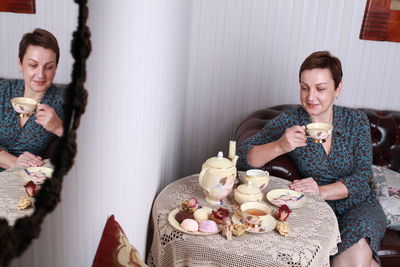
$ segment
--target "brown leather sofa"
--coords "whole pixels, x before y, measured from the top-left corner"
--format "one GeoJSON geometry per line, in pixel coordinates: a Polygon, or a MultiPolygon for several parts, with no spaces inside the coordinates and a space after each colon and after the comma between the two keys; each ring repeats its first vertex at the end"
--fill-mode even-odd
{"type": "MultiPolygon", "coordinates": [[[[400,173],[400,111],[382,110],[369,109],[365,108],[360,108],[368,117],[370,122],[373,147],[373,164],[378,165],[385,166],[400,173]]],[[[238,127],[235,134],[235,138],[238,143],[257,133],[267,122],[282,112],[296,105],[281,105],[256,111],[249,115],[238,127]]],[[[400,232],[387,229],[384,237],[381,243],[381,247],[379,254],[383,267],[396,267],[400,266],[400,232]]],[[[263,169],[269,171],[271,175],[283,178],[291,181],[301,177],[296,167],[291,159],[287,155],[283,155],[264,165],[263,169]]]]}

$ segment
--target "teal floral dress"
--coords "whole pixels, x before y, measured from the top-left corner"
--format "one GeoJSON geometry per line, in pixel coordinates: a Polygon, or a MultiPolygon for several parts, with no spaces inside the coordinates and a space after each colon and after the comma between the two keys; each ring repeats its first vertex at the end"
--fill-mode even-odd
{"type": "MultiPolygon", "coordinates": [[[[328,156],[321,144],[312,142],[308,137],[307,146],[298,148],[288,153],[297,166],[302,177],[313,177],[320,186],[340,181],[348,188],[348,197],[340,200],[326,201],[334,211],[338,219],[342,242],[338,244],[338,255],[359,241],[363,236],[368,241],[376,259],[379,263],[377,255],[380,246],[380,242],[386,230],[386,217],[369,184],[372,173],[372,150],[370,130],[367,116],[360,111],[334,105],[333,110],[334,114],[331,152],[328,156]]],[[[239,160],[238,165],[239,169],[247,169],[252,168],[247,161],[247,154],[254,145],[260,145],[278,140],[284,133],[286,129],[296,125],[305,125],[312,122],[309,116],[302,107],[297,107],[281,114],[267,123],[260,132],[239,144],[238,148],[239,160]]]]}
{"type": "MultiPolygon", "coordinates": [[[[19,124],[19,117],[11,105],[11,99],[15,97],[22,97],[24,94],[24,80],[0,80],[0,149],[4,150],[16,156],[18,156],[26,151],[30,152],[41,157],[47,147],[57,136],[44,128],[39,124],[35,122],[36,116],[34,115],[30,116],[25,125],[21,128],[19,124]]],[[[40,101],[40,103],[44,103],[54,108],[58,116],[63,120],[64,118],[62,92],[56,87],[53,84],[46,92],[40,101]]],[[[0,168],[0,172],[5,169],[0,168]]]]}

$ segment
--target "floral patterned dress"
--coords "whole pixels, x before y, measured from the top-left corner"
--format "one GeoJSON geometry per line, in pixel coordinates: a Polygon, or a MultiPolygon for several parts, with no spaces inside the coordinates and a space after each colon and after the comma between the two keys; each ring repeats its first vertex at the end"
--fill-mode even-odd
{"type": "MultiPolygon", "coordinates": [[[[375,259],[379,262],[377,255],[380,246],[380,242],[386,230],[386,217],[369,184],[372,173],[372,150],[370,130],[367,116],[360,111],[333,105],[333,125],[331,153],[327,156],[322,144],[312,142],[311,138],[307,138],[307,146],[298,148],[288,153],[297,166],[302,177],[313,177],[320,186],[340,181],[348,188],[348,197],[340,200],[326,201],[334,211],[338,219],[342,242],[338,244],[338,254],[342,252],[358,242],[361,238],[365,237],[373,251],[375,259]]],[[[247,161],[247,154],[254,145],[260,145],[278,140],[284,133],[287,128],[297,125],[306,125],[312,121],[306,111],[301,107],[297,107],[281,114],[267,123],[260,132],[239,144],[238,149],[239,159],[238,166],[242,169],[252,168],[247,161]]]]}
{"type": "MultiPolygon", "coordinates": [[[[0,149],[4,150],[16,156],[18,156],[26,151],[30,152],[41,157],[47,147],[57,136],[44,128],[39,124],[35,122],[37,116],[31,115],[22,128],[20,127],[19,120],[19,116],[12,107],[11,99],[15,97],[22,97],[24,94],[24,80],[0,80],[0,149]]],[[[58,116],[63,120],[64,118],[62,93],[58,88],[53,85],[46,90],[46,93],[39,102],[44,103],[54,108],[58,116]]],[[[0,172],[5,169],[0,168],[0,172]]]]}

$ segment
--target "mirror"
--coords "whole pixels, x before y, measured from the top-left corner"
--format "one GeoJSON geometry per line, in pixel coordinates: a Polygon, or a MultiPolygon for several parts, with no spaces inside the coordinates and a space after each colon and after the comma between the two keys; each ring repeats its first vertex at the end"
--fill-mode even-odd
{"type": "Polygon", "coordinates": [[[63,125],[64,127],[64,133],[55,146],[50,160],[54,170],[51,179],[47,179],[35,196],[35,206],[32,215],[23,217],[16,220],[15,224],[11,227],[5,218],[0,218],[0,266],[5,266],[9,265],[13,257],[20,256],[27,248],[31,243],[33,239],[38,237],[40,233],[41,225],[45,216],[53,211],[60,200],[63,178],[72,167],[76,151],[76,133],[80,123],[80,119],[85,109],[87,98],[87,92],[84,88],[84,83],[86,79],[86,60],[91,52],[90,33],[86,25],[88,14],[87,0],[74,0],[78,5],[78,19],[77,28],[73,33],[70,52],[71,51],[74,61],[72,68],[71,80],[66,89],[64,117],[63,125]]]}

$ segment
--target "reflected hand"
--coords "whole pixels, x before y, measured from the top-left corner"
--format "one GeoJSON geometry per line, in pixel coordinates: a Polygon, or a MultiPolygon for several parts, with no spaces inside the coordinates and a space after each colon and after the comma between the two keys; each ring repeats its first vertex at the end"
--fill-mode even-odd
{"type": "Polygon", "coordinates": [[[287,153],[297,148],[298,147],[303,147],[307,145],[306,141],[307,139],[305,136],[305,130],[304,126],[301,126],[297,125],[286,129],[286,130],[284,134],[278,141],[279,146],[280,146],[284,153],[287,153]]]}
{"type": "Polygon", "coordinates": [[[294,180],[292,184],[290,186],[291,189],[296,191],[320,195],[320,192],[319,187],[315,180],[311,177],[307,178],[306,178],[299,180],[294,180]]]}
{"type": "Polygon", "coordinates": [[[17,159],[15,163],[15,166],[30,167],[38,167],[43,165],[44,163],[41,157],[39,156],[37,156],[29,152],[24,152],[24,153],[17,157],[17,159]]]}
{"type": "Polygon", "coordinates": [[[59,136],[62,136],[63,132],[63,121],[59,118],[57,114],[53,108],[46,104],[39,104],[36,110],[37,111],[36,116],[36,118],[35,122],[41,125],[47,130],[59,136]]]}

